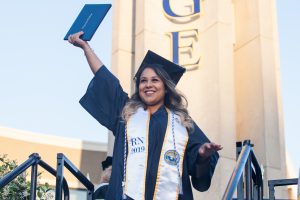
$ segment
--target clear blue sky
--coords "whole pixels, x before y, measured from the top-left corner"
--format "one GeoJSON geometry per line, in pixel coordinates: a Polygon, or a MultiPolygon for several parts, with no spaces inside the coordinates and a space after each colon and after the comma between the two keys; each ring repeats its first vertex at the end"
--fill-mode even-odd
{"type": "Polygon", "coordinates": [[[299,144],[300,140],[299,124],[300,120],[299,116],[300,112],[300,69],[299,65],[300,51],[300,28],[299,24],[300,14],[300,1],[296,0],[277,0],[277,14],[279,33],[280,54],[281,72],[281,81],[283,98],[284,121],[286,140],[286,145],[289,152],[297,169],[299,170],[300,164],[300,148],[299,144]]]}
{"type": "MultiPolygon", "coordinates": [[[[96,141],[107,141],[107,132],[105,128],[100,127],[96,120],[90,117],[86,111],[82,109],[78,102],[85,91],[89,82],[93,76],[86,62],[83,52],[79,49],[75,48],[63,39],[70,26],[85,3],[95,3],[95,1],[62,1],[58,0],[32,1],[20,1],[10,0],[0,6],[0,23],[1,27],[0,32],[1,43],[0,48],[1,55],[0,64],[0,89],[1,93],[0,104],[0,125],[41,133],[51,134],[96,141]]],[[[94,49],[101,57],[104,62],[110,67],[112,18],[112,11],[111,9],[101,25],[91,43],[94,49]]],[[[107,3],[111,1],[101,1],[101,3],[107,3]]]]}
{"type": "MultiPolygon", "coordinates": [[[[62,1],[56,0],[34,1],[30,0],[26,1],[4,0],[0,8],[0,36],[1,40],[0,51],[0,126],[4,126],[41,133],[59,135],[63,136],[103,142],[107,140],[106,130],[102,127],[82,109],[78,102],[93,75],[90,71],[84,57],[82,51],[70,45],[62,39],[78,13],[85,3],[111,3],[111,1],[62,1]]],[[[300,162],[300,134],[298,130],[300,107],[300,77],[300,70],[297,66],[300,55],[299,47],[300,43],[300,29],[298,19],[300,19],[300,1],[294,0],[278,0],[277,5],[280,42],[281,70],[284,116],[286,143],[295,165],[299,170],[300,162]]],[[[110,67],[112,15],[111,9],[90,43],[106,65],[110,67]]]]}

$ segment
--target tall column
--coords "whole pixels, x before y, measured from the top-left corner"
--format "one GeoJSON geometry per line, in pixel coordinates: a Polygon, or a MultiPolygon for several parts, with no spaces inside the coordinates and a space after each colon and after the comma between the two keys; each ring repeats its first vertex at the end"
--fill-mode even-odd
{"type": "Polygon", "coordinates": [[[151,0],[147,1],[137,1],[136,9],[135,54],[135,62],[136,70],[148,49],[152,50],[165,57],[187,68],[188,72],[184,74],[183,79],[179,82],[178,89],[186,95],[189,103],[188,109],[191,116],[212,141],[222,144],[224,148],[220,153],[221,157],[214,176],[211,188],[208,192],[202,193],[198,192],[194,192],[195,199],[209,198],[210,199],[221,199],[223,192],[224,192],[235,163],[235,144],[236,138],[234,76],[233,53],[234,33],[233,20],[233,6],[231,0],[213,1],[202,1],[190,0],[191,1],[151,0]]]}
{"type": "MultiPolygon", "coordinates": [[[[282,115],[280,86],[279,81],[279,63],[278,40],[275,0],[239,0],[234,2],[235,6],[236,32],[236,43],[234,51],[235,65],[235,79],[237,103],[237,135],[239,140],[247,139],[251,139],[255,146],[254,149],[259,161],[264,167],[265,189],[264,193],[267,194],[267,179],[281,179],[286,177],[286,169],[285,146],[282,115]]],[[[283,198],[286,193],[283,188],[276,188],[276,192],[278,198],[283,198]]]]}

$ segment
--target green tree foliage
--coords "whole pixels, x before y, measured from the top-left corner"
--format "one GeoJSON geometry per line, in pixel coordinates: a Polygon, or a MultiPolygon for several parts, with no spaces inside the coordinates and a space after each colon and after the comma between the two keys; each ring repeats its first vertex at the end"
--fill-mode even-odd
{"type": "MultiPolygon", "coordinates": [[[[30,182],[25,180],[28,174],[24,172],[17,177],[7,185],[1,189],[0,190],[0,199],[3,200],[25,200],[29,199],[30,195],[30,182]]],[[[18,166],[18,164],[16,160],[11,160],[7,158],[7,155],[1,155],[0,153],[0,179],[10,172],[18,166]]],[[[37,187],[36,193],[37,199],[42,200],[47,200],[54,199],[53,191],[50,187],[48,183],[43,184],[45,185],[38,184],[37,187]]],[[[38,179],[42,178],[41,177],[41,173],[38,173],[38,179]]]]}

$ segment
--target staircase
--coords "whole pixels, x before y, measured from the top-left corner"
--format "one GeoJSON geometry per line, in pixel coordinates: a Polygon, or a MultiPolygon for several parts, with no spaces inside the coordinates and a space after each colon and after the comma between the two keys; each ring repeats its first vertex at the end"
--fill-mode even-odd
{"type": "MultiPolygon", "coordinates": [[[[292,179],[270,180],[268,181],[269,191],[269,199],[263,197],[263,184],[262,173],[259,165],[252,148],[254,144],[251,144],[250,140],[246,140],[243,142],[237,142],[236,147],[237,163],[232,174],[224,194],[221,200],[229,200],[234,199],[239,200],[275,200],[275,192],[274,188],[278,186],[297,185],[298,183],[298,189],[300,183],[298,178],[292,179]],[[234,191],[237,191],[237,197],[233,198],[234,191]]],[[[279,200],[284,200],[282,199],[276,199],[279,200]]]]}
{"type": "MultiPolygon", "coordinates": [[[[237,162],[226,189],[222,198],[222,200],[229,200],[233,199],[238,200],[275,200],[275,187],[291,185],[298,185],[299,189],[299,178],[290,179],[272,180],[268,180],[269,192],[269,199],[263,198],[263,182],[261,169],[252,148],[253,146],[249,140],[245,140],[244,142],[237,142],[236,145],[237,162]],[[237,191],[237,197],[233,197],[235,191],[237,191]]],[[[70,194],[68,184],[63,174],[65,168],[71,172],[87,189],[87,200],[93,200],[94,186],[72,163],[65,155],[61,153],[57,154],[57,166],[56,170],[43,161],[38,153],[32,153],[27,160],[1,179],[0,180],[0,190],[4,187],[19,175],[31,167],[30,200],[35,200],[36,196],[38,165],[56,177],[55,196],[55,200],[70,200],[70,194]]]]}

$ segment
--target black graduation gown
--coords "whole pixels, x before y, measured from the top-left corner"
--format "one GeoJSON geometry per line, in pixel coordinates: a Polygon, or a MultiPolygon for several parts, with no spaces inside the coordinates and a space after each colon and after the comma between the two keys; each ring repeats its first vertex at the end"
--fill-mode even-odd
{"type": "MultiPolygon", "coordinates": [[[[115,139],[112,166],[112,174],[106,199],[111,200],[118,200],[122,199],[123,158],[124,152],[124,135],[125,127],[120,115],[124,106],[128,100],[128,96],[123,90],[119,83],[119,80],[103,65],[97,72],[91,81],[85,94],[79,102],[98,122],[113,132],[115,139]]],[[[209,159],[204,159],[199,156],[198,151],[199,147],[204,143],[209,141],[205,135],[195,123],[195,127],[193,133],[189,133],[189,138],[183,162],[182,184],[183,190],[183,200],[192,200],[193,198],[189,175],[191,176],[193,187],[199,191],[205,191],[209,188],[216,164],[219,157],[218,153],[213,154],[209,159]]],[[[159,160],[167,124],[167,112],[163,106],[151,115],[149,129],[148,154],[148,162],[147,166],[145,200],[149,200],[153,199],[155,185],[159,160]]]]}

